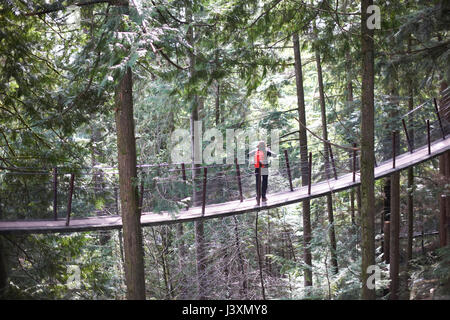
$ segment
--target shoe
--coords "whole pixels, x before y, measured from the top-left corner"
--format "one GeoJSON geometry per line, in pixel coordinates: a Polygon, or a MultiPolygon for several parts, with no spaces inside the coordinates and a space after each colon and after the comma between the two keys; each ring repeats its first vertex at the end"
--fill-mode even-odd
{"type": "Polygon", "coordinates": [[[267,198],[266,197],[262,197],[262,202],[267,202],[267,198]]]}

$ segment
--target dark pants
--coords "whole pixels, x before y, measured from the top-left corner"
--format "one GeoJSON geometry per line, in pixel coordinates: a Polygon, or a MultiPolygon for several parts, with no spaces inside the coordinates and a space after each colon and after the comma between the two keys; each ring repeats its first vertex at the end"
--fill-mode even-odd
{"type": "MultiPolygon", "coordinates": [[[[262,190],[261,195],[263,199],[264,197],[265,199],[268,186],[268,175],[262,175],[261,178],[261,186],[262,190]]],[[[257,196],[259,192],[258,179],[258,174],[259,173],[255,172],[256,182],[256,188],[257,196]]]]}

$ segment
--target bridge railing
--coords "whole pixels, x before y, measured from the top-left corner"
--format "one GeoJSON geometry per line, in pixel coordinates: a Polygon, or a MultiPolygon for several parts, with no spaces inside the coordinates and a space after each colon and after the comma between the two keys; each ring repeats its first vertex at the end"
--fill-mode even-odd
{"type": "MultiPolygon", "coordinates": [[[[117,167],[107,167],[81,168],[75,172],[69,168],[62,167],[42,169],[26,168],[3,168],[1,182],[8,187],[0,189],[0,203],[4,219],[49,219],[66,219],[66,223],[70,224],[70,216],[83,217],[89,216],[92,212],[98,215],[120,214],[120,208],[117,167]]],[[[138,166],[138,180],[135,185],[139,196],[139,204],[142,212],[176,211],[193,206],[191,198],[193,185],[197,187],[203,213],[206,205],[256,197],[255,172],[251,159],[247,159],[245,164],[218,164],[195,167],[189,164],[144,164],[138,166]],[[192,169],[199,170],[199,181],[192,181],[192,169]]],[[[354,182],[358,175],[360,153],[357,145],[353,144],[342,146],[312,137],[308,142],[309,151],[307,162],[303,162],[298,157],[290,157],[288,150],[294,149],[287,143],[282,144],[281,152],[278,156],[278,168],[270,170],[269,192],[294,191],[302,185],[302,171],[307,173],[308,192],[311,192],[311,185],[329,179],[336,179],[345,174],[351,174],[354,182]]],[[[420,147],[447,136],[450,131],[450,106],[449,91],[445,91],[439,106],[436,100],[431,99],[400,117],[401,121],[392,126],[393,131],[386,130],[377,136],[375,147],[377,165],[386,161],[392,161],[395,167],[395,157],[404,152],[411,152],[420,147]]]]}

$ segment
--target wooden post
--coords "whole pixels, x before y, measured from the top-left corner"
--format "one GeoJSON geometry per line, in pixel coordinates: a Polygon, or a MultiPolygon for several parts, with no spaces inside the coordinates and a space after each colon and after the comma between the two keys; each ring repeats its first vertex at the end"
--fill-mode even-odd
{"type": "Polygon", "coordinates": [[[356,180],[356,162],[357,158],[356,143],[354,143],[353,146],[354,147],[353,152],[353,182],[357,181],[356,180]]]}
{"type": "Polygon", "coordinates": [[[447,245],[447,223],[446,210],[447,212],[446,203],[446,197],[445,195],[441,195],[440,200],[440,220],[439,229],[440,247],[443,247],[447,245]]]}
{"type": "Polygon", "coordinates": [[[183,181],[186,181],[186,174],[185,165],[183,162],[181,165],[182,171],[182,175],[183,181]]]}
{"type": "Polygon", "coordinates": [[[329,148],[329,152],[332,165],[334,176],[336,181],[338,179],[337,174],[334,158],[332,150],[332,148],[331,144],[328,144],[329,148]]]}
{"type": "Polygon", "coordinates": [[[260,165],[258,169],[257,167],[256,185],[257,184],[256,188],[257,190],[257,204],[259,207],[260,203],[262,190],[261,181],[261,167],[260,165]]]}
{"type": "Polygon", "coordinates": [[[237,179],[239,192],[240,198],[240,202],[243,202],[243,197],[242,186],[241,181],[240,168],[237,158],[235,158],[236,175],[237,179]]]}
{"type": "Polygon", "coordinates": [[[308,178],[309,179],[308,184],[308,195],[312,194],[311,193],[312,176],[312,154],[313,153],[309,152],[309,169],[308,167],[309,171],[308,178]]]}
{"type": "Polygon", "coordinates": [[[406,137],[408,146],[410,153],[413,153],[413,148],[407,129],[406,124],[404,119],[402,117],[402,122],[406,137]]]}
{"type": "Polygon", "coordinates": [[[431,153],[431,145],[430,128],[430,123],[429,119],[426,120],[427,126],[427,135],[428,151],[429,156],[431,153]]]}
{"type": "Polygon", "coordinates": [[[433,98],[434,102],[435,109],[438,120],[442,135],[442,138],[445,139],[446,137],[445,138],[445,133],[442,123],[439,111],[437,105],[436,98],[433,98]]]}
{"type": "Polygon", "coordinates": [[[72,201],[74,186],[74,177],[75,177],[74,173],[71,173],[69,189],[69,193],[67,209],[66,226],[69,226],[70,221],[71,209],[72,205],[72,201]]]}
{"type": "Polygon", "coordinates": [[[287,150],[284,150],[286,165],[288,176],[290,186],[290,190],[293,191],[293,187],[291,174],[289,161],[288,154],[287,150]]]}
{"type": "MultiPolygon", "coordinates": [[[[181,165],[182,172],[182,176],[184,183],[185,186],[186,184],[186,180],[187,182],[186,175],[185,165],[183,162],[181,165]]],[[[186,206],[186,211],[189,210],[189,204],[187,201],[186,206]]]]}
{"type": "Polygon", "coordinates": [[[390,258],[389,260],[390,252],[390,221],[384,221],[384,226],[383,230],[384,236],[383,257],[383,259],[386,263],[390,263],[390,258]]]}
{"type": "Polygon", "coordinates": [[[393,168],[395,168],[396,164],[396,131],[392,131],[392,154],[393,168]]]}
{"type": "Polygon", "coordinates": [[[390,275],[390,300],[398,300],[399,280],[400,254],[400,244],[399,240],[400,222],[400,172],[394,172],[391,176],[391,203],[390,226],[390,269],[389,267],[390,275]]]}
{"type": "Polygon", "coordinates": [[[206,198],[206,194],[207,176],[207,167],[204,167],[204,172],[203,187],[202,204],[202,216],[204,216],[205,212],[206,198]]]}
{"type": "Polygon", "coordinates": [[[58,183],[57,176],[57,167],[54,167],[53,170],[53,189],[54,193],[53,198],[53,209],[54,219],[56,222],[57,218],[57,187],[58,183]]]}

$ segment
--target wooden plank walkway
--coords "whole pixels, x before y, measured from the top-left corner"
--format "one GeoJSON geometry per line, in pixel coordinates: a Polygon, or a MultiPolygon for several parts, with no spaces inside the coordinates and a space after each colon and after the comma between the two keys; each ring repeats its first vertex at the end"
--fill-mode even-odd
{"type": "MultiPolygon", "coordinates": [[[[292,191],[287,191],[269,194],[267,203],[263,203],[257,207],[255,198],[246,199],[242,203],[239,200],[206,206],[205,215],[201,215],[201,207],[195,207],[188,210],[182,210],[178,213],[170,213],[166,212],[157,214],[150,212],[143,213],[141,217],[142,226],[152,226],[168,224],[223,217],[273,208],[296,203],[306,199],[319,197],[331,192],[338,192],[360,184],[358,172],[354,183],[352,173],[341,176],[336,180],[325,181],[311,185],[311,195],[308,195],[308,187],[297,188],[292,191]]],[[[72,218],[69,226],[65,226],[65,219],[53,220],[30,220],[0,221],[0,233],[45,233],[74,232],[98,230],[118,229],[122,228],[122,221],[120,216],[114,215],[83,218],[72,218]]],[[[416,149],[412,154],[408,152],[396,157],[396,168],[392,168],[392,159],[384,162],[375,168],[375,178],[378,179],[428,160],[441,154],[450,149],[450,138],[438,140],[431,145],[431,154],[429,155],[427,146],[416,149]]]]}

